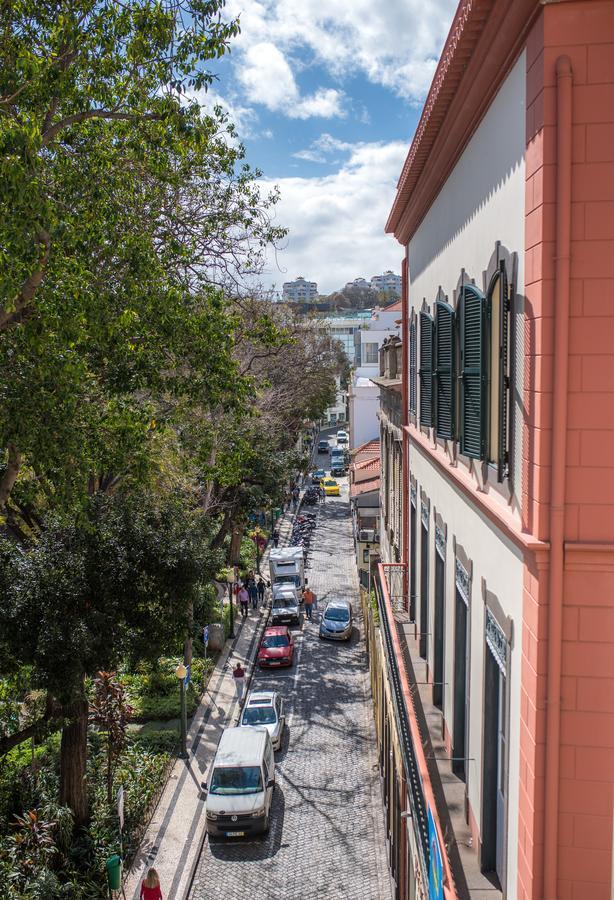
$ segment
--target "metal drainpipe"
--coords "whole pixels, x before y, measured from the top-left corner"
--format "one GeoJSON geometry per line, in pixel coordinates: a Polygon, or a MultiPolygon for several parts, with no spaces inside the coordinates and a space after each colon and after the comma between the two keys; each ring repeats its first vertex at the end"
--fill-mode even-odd
{"type": "Polygon", "coordinates": [[[560,720],[564,549],[568,364],[570,288],[571,196],[572,144],[572,72],[570,58],[561,55],[556,62],[557,106],[556,138],[557,144],[555,298],[555,310],[552,455],[550,516],[550,576],[548,606],[548,649],[544,840],[544,897],[548,900],[557,900],[559,777],[560,759],[560,720]]]}

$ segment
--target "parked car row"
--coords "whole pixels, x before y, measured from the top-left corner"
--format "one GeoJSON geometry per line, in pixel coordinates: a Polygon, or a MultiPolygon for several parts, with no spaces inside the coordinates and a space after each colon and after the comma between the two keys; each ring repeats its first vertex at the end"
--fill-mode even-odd
{"type": "MultiPolygon", "coordinates": [[[[230,838],[239,838],[265,833],[269,830],[275,783],[275,750],[281,749],[286,721],[283,698],[277,690],[251,690],[245,702],[236,728],[224,729],[206,782],[202,785],[206,800],[206,828],[209,835],[230,838]]],[[[289,626],[300,624],[301,588],[306,585],[304,552],[308,546],[308,538],[315,524],[315,514],[307,514],[300,522],[296,519],[296,539],[303,547],[276,548],[270,555],[272,602],[269,625],[265,628],[257,653],[257,663],[262,670],[293,666],[295,659],[296,641],[289,626]]],[[[350,640],[353,628],[353,615],[350,601],[343,599],[330,599],[324,608],[319,625],[319,638],[334,640],[350,640]]],[[[339,495],[339,484],[320,469],[317,484],[323,485],[327,494],[339,495]]]]}

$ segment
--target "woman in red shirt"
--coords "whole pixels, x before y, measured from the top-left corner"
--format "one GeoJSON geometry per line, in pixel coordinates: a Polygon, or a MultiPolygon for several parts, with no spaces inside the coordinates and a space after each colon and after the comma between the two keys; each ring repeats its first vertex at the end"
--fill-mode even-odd
{"type": "Polygon", "coordinates": [[[158,874],[156,870],[152,868],[150,868],[145,879],[143,881],[140,894],[141,900],[162,900],[162,895],[160,887],[160,883],[158,874]]]}

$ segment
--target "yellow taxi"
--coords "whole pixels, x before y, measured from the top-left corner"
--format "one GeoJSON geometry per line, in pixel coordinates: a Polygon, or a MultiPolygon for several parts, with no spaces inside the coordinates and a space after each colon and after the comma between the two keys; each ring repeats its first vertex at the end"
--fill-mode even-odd
{"type": "Polygon", "coordinates": [[[331,478],[325,478],[320,481],[320,486],[324,488],[326,496],[340,496],[340,487],[338,483],[335,479],[331,478]]]}

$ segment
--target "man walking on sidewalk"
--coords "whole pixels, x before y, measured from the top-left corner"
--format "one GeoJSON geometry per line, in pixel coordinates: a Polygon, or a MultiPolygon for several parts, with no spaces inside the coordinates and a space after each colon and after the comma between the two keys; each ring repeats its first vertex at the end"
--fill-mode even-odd
{"type": "Polygon", "coordinates": [[[259,603],[262,604],[265,595],[266,585],[264,579],[260,577],[257,585],[257,589],[258,593],[259,603]]]}
{"type": "Polygon", "coordinates": [[[238,661],[233,670],[233,675],[237,697],[240,705],[243,697],[245,681],[245,671],[238,661]]]}
{"type": "Polygon", "coordinates": [[[277,528],[275,528],[272,533],[272,537],[273,543],[274,548],[277,548],[279,543],[280,535],[280,534],[277,528]]]}
{"type": "Polygon", "coordinates": [[[241,612],[244,619],[247,618],[248,614],[249,594],[247,590],[243,584],[240,589],[238,594],[238,598],[241,608],[241,612]]]}
{"type": "Polygon", "coordinates": [[[248,585],[248,589],[249,597],[251,601],[253,610],[256,610],[258,603],[258,588],[256,583],[254,579],[251,579],[248,585]]]}
{"type": "Polygon", "coordinates": [[[315,595],[308,586],[306,587],[303,593],[303,599],[305,607],[305,613],[306,617],[310,622],[312,619],[312,612],[313,604],[315,600],[315,595]]]}

